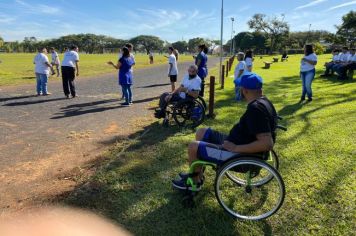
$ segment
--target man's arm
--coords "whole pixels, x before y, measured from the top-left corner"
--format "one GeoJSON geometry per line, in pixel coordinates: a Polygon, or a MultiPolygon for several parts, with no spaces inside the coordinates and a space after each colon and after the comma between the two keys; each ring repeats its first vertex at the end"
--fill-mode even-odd
{"type": "Polygon", "coordinates": [[[243,145],[236,145],[233,143],[229,141],[224,141],[222,147],[231,152],[242,153],[255,153],[269,151],[273,148],[273,141],[271,133],[261,133],[256,135],[257,140],[251,143],[243,145]]]}
{"type": "Polygon", "coordinates": [[[173,67],[173,64],[171,63],[169,63],[169,67],[168,78],[171,74],[171,71],[173,67]]]}
{"type": "Polygon", "coordinates": [[[75,61],[76,71],[76,76],[79,76],[79,61],[75,61]]]}

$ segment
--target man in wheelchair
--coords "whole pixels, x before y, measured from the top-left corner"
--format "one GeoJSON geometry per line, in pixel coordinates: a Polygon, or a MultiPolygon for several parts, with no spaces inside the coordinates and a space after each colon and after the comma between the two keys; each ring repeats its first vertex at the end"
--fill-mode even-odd
{"type": "Polygon", "coordinates": [[[171,102],[177,102],[184,99],[189,99],[189,98],[193,99],[198,97],[201,89],[201,80],[197,74],[198,69],[196,65],[190,65],[188,69],[188,74],[185,75],[181,84],[181,86],[176,89],[171,93],[165,92],[167,93],[164,93],[160,96],[159,107],[155,112],[155,117],[158,118],[165,118],[167,105],[171,102]]]}
{"type": "MultiPolygon", "coordinates": [[[[199,129],[196,133],[196,141],[191,142],[188,147],[189,164],[195,161],[200,160],[210,162],[219,165],[233,157],[238,153],[255,154],[262,154],[272,149],[275,141],[275,132],[277,124],[277,114],[273,105],[266,97],[262,95],[262,78],[254,73],[242,76],[240,85],[241,89],[240,91],[242,98],[246,100],[248,104],[245,112],[240,119],[238,123],[233,126],[228,136],[210,128],[205,128],[199,129]]],[[[186,181],[188,177],[192,177],[194,182],[197,186],[197,190],[200,190],[202,184],[204,179],[202,167],[195,168],[193,176],[185,173],[179,173],[180,179],[172,181],[173,187],[182,190],[192,189],[186,181]]]]}

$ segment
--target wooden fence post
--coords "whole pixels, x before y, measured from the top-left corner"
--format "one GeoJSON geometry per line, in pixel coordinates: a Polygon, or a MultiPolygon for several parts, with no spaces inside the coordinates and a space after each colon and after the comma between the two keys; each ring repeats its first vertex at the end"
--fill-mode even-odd
{"type": "Polygon", "coordinates": [[[209,105],[208,110],[209,108],[208,116],[209,118],[213,118],[215,117],[214,110],[214,103],[215,87],[215,78],[214,76],[210,76],[210,83],[209,100],[209,105]]]}
{"type": "Polygon", "coordinates": [[[227,60],[226,63],[226,71],[225,78],[229,77],[228,76],[229,70],[229,60],[227,60]]]}
{"type": "MultiPolygon", "coordinates": [[[[224,85],[225,75],[225,65],[222,65],[222,70],[221,74],[222,72],[221,77],[221,89],[224,89],[224,85]]],[[[227,71],[227,68],[226,69],[227,71]]]]}

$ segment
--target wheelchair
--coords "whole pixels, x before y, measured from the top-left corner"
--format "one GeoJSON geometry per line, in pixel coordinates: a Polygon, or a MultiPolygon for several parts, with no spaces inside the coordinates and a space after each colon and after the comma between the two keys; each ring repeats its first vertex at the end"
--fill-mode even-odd
{"type": "Polygon", "coordinates": [[[165,117],[163,121],[163,126],[169,126],[170,120],[174,120],[177,125],[181,127],[188,128],[195,128],[200,125],[204,121],[206,112],[206,104],[203,98],[199,96],[199,97],[195,99],[190,97],[176,102],[170,102],[167,107],[165,117]]]}
{"type": "MultiPolygon", "coordinates": [[[[215,195],[219,204],[227,213],[236,218],[246,220],[261,220],[270,217],[279,210],[283,203],[285,196],[285,185],[283,180],[278,171],[279,165],[279,160],[276,151],[272,150],[262,154],[238,154],[224,162],[218,165],[210,162],[199,160],[192,163],[189,169],[187,183],[192,186],[191,190],[181,190],[184,195],[182,203],[187,207],[195,207],[194,197],[198,194],[198,187],[193,180],[195,167],[201,166],[205,172],[206,167],[212,167],[216,172],[214,187],[215,195]]],[[[285,127],[277,125],[277,128],[287,131],[285,127]]]]}

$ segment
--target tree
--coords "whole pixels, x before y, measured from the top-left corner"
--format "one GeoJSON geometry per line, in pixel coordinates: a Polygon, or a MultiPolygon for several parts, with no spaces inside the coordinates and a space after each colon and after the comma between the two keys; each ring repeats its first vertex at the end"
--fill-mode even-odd
{"type": "Polygon", "coordinates": [[[269,39],[269,43],[270,51],[272,51],[276,50],[279,45],[286,39],[289,33],[289,25],[285,22],[281,20],[280,20],[276,17],[268,18],[263,14],[255,14],[252,18],[252,19],[248,21],[248,24],[249,28],[254,30],[257,32],[264,32],[268,38],[269,39]]]}
{"type": "Polygon", "coordinates": [[[140,35],[129,40],[138,50],[143,49],[148,53],[152,50],[162,50],[164,43],[159,37],[147,35],[140,35]]]}
{"type": "Polygon", "coordinates": [[[318,42],[314,44],[314,52],[318,55],[320,55],[324,53],[325,51],[325,47],[321,44],[318,42]]]}
{"type": "Polygon", "coordinates": [[[256,32],[253,33],[249,32],[239,32],[234,38],[234,46],[235,50],[240,50],[244,51],[248,49],[254,49],[259,51],[265,49],[266,38],[263,34],[256,32]]]}
{"type": "Polygon", "coordinates": [[[178,50],[178,51],[182,53],[187,51],[188,49],[188,43],[185,41],[178,41],[173,43],[172,42],[172,47],[173,47],[178,50]]]}
{"type": "Polygon", "coordinates": [[[0,48],[3,47],[4,43],[4,41],[2,37],[0,35],[0,48]]]}
{"type": "Polygon", "coordinates": [[[198,37],[197,38],[193,38],[188,41],[188,47],[190,52],[194,52],[198,46],[204,44],[208,47],[210,46],[210,43],[208,42],[209,41],[202,38],[198,37]]]}
{"type": "Polygon", "coordinates": [[[342,19],[342,24],[338,26],[336,26],[337,30],[337,35],[339,35],[345,42],[349,42],[350,43],[350,47],[353,47],[356,39],[356,11],[350,11],[350,12],[343,16],[342,19]]]}

